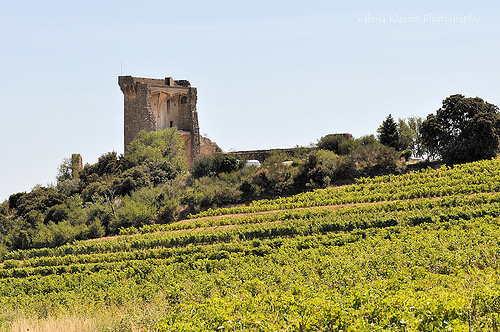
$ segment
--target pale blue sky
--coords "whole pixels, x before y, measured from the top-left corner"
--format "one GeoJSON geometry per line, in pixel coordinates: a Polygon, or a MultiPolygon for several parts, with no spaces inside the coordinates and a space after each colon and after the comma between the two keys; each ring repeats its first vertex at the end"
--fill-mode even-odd
{"type": "Polygon", "coordinates": [[[201,133],[205,133],[225,151],[287,147],[306,145],[329,133],[348,132],[357,137],[373,133],[388,114],[401,118],[414,115],[423,117],[439,108],[443,99],[455,93],[479,97],[500,106],[500,71],[499,66],[500,36],[500,5],[494,1],[378,1],[175,1],[5,1],[0,5],[0,133],[3,145],[0,154],[0,202],[19,191],[29,191],[34,185],[54,183],[59,164],[73,153],[82,153],[84,163],[94,163],[101,154],[110,151],[123,152],[123,96],[117,84],[117,76],[122,74],[142,77],[186,79],[198,88],[198,108],[201,133]]]}

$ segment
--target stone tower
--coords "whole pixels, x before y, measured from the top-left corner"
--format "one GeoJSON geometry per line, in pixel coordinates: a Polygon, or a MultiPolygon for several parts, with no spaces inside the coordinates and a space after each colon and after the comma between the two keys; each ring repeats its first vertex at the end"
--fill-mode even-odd
{"type": "MultiPolygon", "coordinates": [[[[153,131],[165,129],[171,127],[176,127],[184,139],[186,151],[186,158],[189,164],[200,155],[201,140],[207,140],[200,137],[198,118],[196,107],[197,101],[197,89],[191,86],[188,80],[173,80],[170,76],[163,79],[142,78],[129,76],[118,76],[118,83],[124,95],[124,137],[125,153],[128,146],[136,137],[141,130],[153,131]]],[[[208,145],[215,150],[216,145],[208,140],[208,145]]]]}

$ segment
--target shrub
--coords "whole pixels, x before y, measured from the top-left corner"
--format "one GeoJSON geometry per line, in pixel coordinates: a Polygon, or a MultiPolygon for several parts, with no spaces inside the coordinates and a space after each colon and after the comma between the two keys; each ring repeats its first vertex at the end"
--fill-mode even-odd
{"type": "Polygon", "coordinates": [[[182,138],[177,132],[177,128],[173,127],[164,130],[148,132],[144,130],[138,133],[137,138],[131,142],[128,148],[126,159],[133,167],[141,164],[146,160],[150,158],[164,160],[170,163],[179,171],[186,169],[186,160],[184,150],[184,143],[182,138]]]}
{"type": "Polygon", "coordinates": [[[328,186],[335,181],[348,179],[352,177],[354,171],[352,162],[348,156],[340,156],[329,150],[317,150],[310,153],[306,162],[304,163],[302,171],[298,178],[302,185],[312,188],[322,188],[328,186]]]}
{"type": "Polygon", "coordinates": [[[117,180],[113,186],[114,191],[122,196],[130,194],[132,191],[137,190],[144,187],[148,187],[153,186],[149,176],[149,169],[143,165],[139,165],[141,166],[136,166],[124,172],[121,177],[117,180]]]}
{"type": "Polygon", "coordinates": [[[339,155],[349,155],[353,151],[359,146],[359,142],[352,139],[349,135],[339,134],[330,134],[323,137],[318,141],[317,146],[318,149],[331,151],[339,155]]]}
{"type": "Polygon", "coordinates": [[[405,167],[401,157],[401,154],[392,148],[381,145],[369,145],[358,149],[353,155],[352,158],[355,168],[359,176],[373,176],[385,174],[399,174],[404,171],[405,167]]]}
{"type": "Polygon", "coordinates": [[[238,160],[234,157],[218,153],[213,155],[206,155],[198,157],[194,162],[190,170],[190,172],[195,179],[200,178],[206,176],[213,176],[217,175],[221,173],[230,173],[238,170],[238,160]]]}

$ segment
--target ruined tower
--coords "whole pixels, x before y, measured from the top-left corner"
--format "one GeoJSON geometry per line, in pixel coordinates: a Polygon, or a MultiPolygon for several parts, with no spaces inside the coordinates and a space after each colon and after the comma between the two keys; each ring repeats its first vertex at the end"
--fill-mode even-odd
{"type": "Polygon", "coordinates": [[[207,138],[200,137],[199,130],[198,116],[196,108],[197,100],[197,89],[191,86],[188,80],[173,80],[170,76],[163,79],[142,78],[129,76],[118,76],[118,83],[124,95],[124,137],[125,153],[128,146],[136,137],[141,130],[154,131],[172,127],[176,127],[184,139],[186,150],[186,157],[189,164],[201,154],[213,153],[219,148],[207,138]]]}

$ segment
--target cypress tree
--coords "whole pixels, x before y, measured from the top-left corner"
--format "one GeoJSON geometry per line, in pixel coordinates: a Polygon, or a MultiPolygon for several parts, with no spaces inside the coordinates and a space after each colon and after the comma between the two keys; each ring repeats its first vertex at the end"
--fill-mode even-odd
{"type": "Polygon", "coordinates": [[[399,142],[399,135],[397,125],[390,113],[377,130],[378,134],[378,139],[380,143],[389,147],[392,147],[398,150],[400,149],[399,142]]]}

